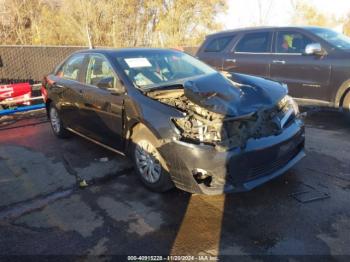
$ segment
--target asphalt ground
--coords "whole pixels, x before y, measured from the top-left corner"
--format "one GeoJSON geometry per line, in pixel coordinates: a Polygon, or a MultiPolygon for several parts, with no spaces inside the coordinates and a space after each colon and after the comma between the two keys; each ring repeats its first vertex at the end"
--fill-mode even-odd
{"type": "Polygon", "coordinates": [[[179,260],[216,259],[223,261],[269,261],[274,260],[301,261],[350,261],[350,124],[339,112],[310,110],[306,119],[306,145],[307,157],[284,175],[250,192],[214,196],[194,195],[175,189],[163,194],[153,193],[144,188],[138,180],[128,159],[117,155],[76,136],[62,140],[55,137],[43,111],[0,118],[0,261],[14,258],[36,261],[46,255],[63,261],[89,260],[93,258],[106,260],[113,259],[117,261],[127,260],[127,255],[190,255],[195,257],[180,257],[179,260]]]}

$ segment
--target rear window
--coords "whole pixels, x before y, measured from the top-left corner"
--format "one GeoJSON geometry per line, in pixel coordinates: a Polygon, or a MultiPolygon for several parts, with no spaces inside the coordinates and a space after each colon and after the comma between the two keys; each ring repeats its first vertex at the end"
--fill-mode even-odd
{"type": "Polygon", "coordinates": [[[234,36],[224,36],[226,37],[222,37],[211,40],[207,46],[206,47],[204,51],[205,52],[219,52],[225,49],[229,43],[230,43],[234,36]]]}
{"type": "Polygon", "coordinates": [[[72,80],[79,81],[79,76],[80,72],[82,69],[85,56],[82,54],[78,54],[70,57],[61,67],[56,73],[56,76],[62,77],[67,79],[72,80]]]}
{"type": "Polygon", "coordinates": [[[235,49],[236,52],[248,52],[261,53],[265,53],[270,51],[270,45],[269,47],[270,39],[270,33],[268,32],[262,32],[260,33],[251,33],[247,34],[240,40],[235,49]]]}

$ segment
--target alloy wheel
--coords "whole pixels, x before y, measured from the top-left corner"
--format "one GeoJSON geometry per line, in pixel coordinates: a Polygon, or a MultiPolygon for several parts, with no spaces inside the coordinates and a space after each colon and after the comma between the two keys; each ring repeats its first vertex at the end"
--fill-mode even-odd
{"type": "Polygon", "coordinates": [[[52,107],[51,106],[50,113],[50,117],[51,125],[55,133],[58,134],[60,131],[61,126],[59,125],[61,125],[57,110],[56,108],[52,107]]]}
{"type": "Polygon", "coordinates": [[[161,165],[159,161],[159,154],[155,147],[152,144],[145,140],[141,140],[136,146],[135,151],[135,157],[136,163],[138,170],[144,179],[148,182],[153,184],[159,181],[161,175],[162,169],[161,165]]]}

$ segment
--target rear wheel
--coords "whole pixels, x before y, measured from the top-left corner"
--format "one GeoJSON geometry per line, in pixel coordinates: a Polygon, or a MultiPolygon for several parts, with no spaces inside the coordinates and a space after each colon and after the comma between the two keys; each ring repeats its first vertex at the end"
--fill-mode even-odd
{"type": "Polygon", "coordinates": [[[54,104],[50,104],[49,113],[50,121],[52,129],[55,135],[60,138],[64,138],[68,137],[69,133],[68,132],[64,127],[58,111],[54,104]]]}
{"type": "Polygon", "coordinates": [[[164,160],[157,149],[158,141],[152,133],[145,127],[140,127],[142,128],[137,128],[136,132],[132,138],[132,148],[131,152],[136,172],[138,176],[144,185],[150,189],[157,192],[164,192],[169,190],[175,186],[172,181],[164,160]]]}

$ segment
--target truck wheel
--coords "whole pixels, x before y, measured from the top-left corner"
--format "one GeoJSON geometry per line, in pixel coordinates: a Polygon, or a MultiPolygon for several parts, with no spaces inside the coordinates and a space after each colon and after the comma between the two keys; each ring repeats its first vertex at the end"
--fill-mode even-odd
{"type": "Polygon", "coordinates": [[[49,112],[49,116],[51,125],[53,132],[57,137],[61,138],[65,138],[69,136],[69,133],[64,127],[60,117],[59,112],[52,102],[50,105],[49,112]]]}
{"type": "Polygon", "coordinates": [[[136,173],[142,182],[145,186],[153,191],[158,192],[164,192],[169,190],[174,187],[174,185],[170,177],[170,175],[165,163],[165,161],[160,154],[157,149],[158,140],[148,129],[142,126],[143,127],[138,128],[132,137],[131,155],[134,165],[136,173]]]}

